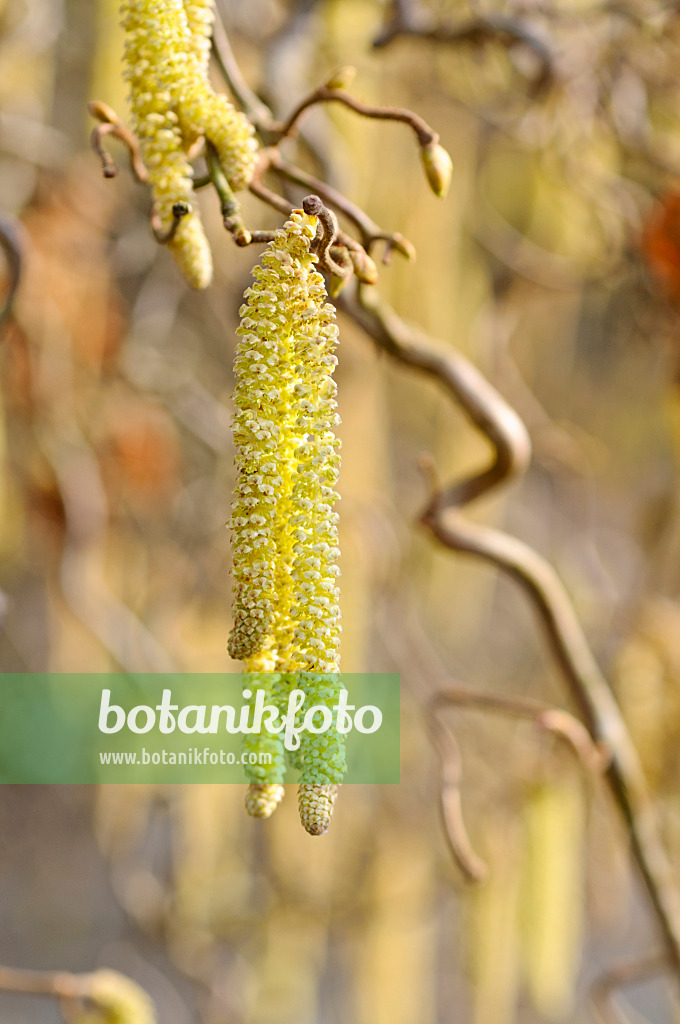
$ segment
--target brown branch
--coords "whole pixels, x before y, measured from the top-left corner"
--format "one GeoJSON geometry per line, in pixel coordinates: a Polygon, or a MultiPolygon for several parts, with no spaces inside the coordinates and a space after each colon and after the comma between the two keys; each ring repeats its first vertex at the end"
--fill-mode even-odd
{"type": "Polygon", "coordinates": [[[424,147],[438,142],[439,136],[424,120],[414,113],[404,108],[375,106],[364,104],[343,90],[330,88],[325,84],[315,90],[298,104],[287,120],[276,125],[275,130],[281,140],[288,137],[294,130],[302,114],[312,106],[322,103],[338,103],[347,107],[356,113],[367,118],[396,121],[406,124],[413,130],[420,146],[424,147]]]}
{"type": "Polygon", "coordinates": [[[227,85],[240,106],[254,126],[261,132],[266,132],[271,129],[274,123],[271,112],[264,102],[255,94],[246,81],[235,58],[227,33],[217,11],[216,10],[212,36],[212,52],[221,73],[227,85]]]}
{"type": "Polygon", "coordinates": [[[273,148],[270,152],[269,166],[273,171],[291,182],[311,190],[322,198],[327,203],[353,223],[361,234],[362,245],[368,251],[376,241],[386,241],[385,262],[394,248],[408,259],[415,259],[415,250],[411,243],[399,233],[386,232],[377,225],[363,210],[337,190],[283,159],[278,151],[273,148]]]}
{"type": "Polygon", "coordinates": [[[437,23],[420,11],[414,11],[407,5],[400,3],[393,5],[391,13],[383,28],[373,41],[373,47],[377,49],[386,46],[398,37],[410,36],[448,45],[468,44],[479,47],[489,43],[497,43],[508,49],[521,45],[533,54],[538,63],[538,71],[531,80],[530,89],[533,96],[543,92],[554,82],[554,57],[548,45],[532,28],[515,17],[499,14],[488,14],[455,24],[437,23]]]}
{"type": "Polygon", "coordinates": [[[352,316],[363,326],[380,347],[402,363],[438,381],[493,446],[494,454],[490,465],[481,472],[443,489],[437,486],[421,514],[421,522],[444,547],[484,559],[518,583],[537,612],[550,647],[594,743],[608,751],[611,758],[605,779],[626,823],[634,857],[646,888],[663,938],[669,962],[676,976],[680,979],[680,897],[678,883],[666,853],[639,759],[613,695],[593,656],[563,584],[550,564],[529,546],[501,532],[465,521],[458,509],[523,474],[529,463],[530,447],[525,428],[513,410],[471,364],[449,349],[436,347],[432,341],[406,325],[391,309],[379,301],[372,289],[359,288],[359,304],[344,304],[352,316]]]}
{"type": "Polygon", "coordinates": [[[440,761],[440,779],[439,810],[444,835],[452,857],[467,881],[477,883],[484,881],[488,876],[488,866],[476,853],[469,838],[462,809],[461,785],[462,779],[462,760],[456,738],[442,725],[435,713],[430,713],[428,725],[440,761]]]}
{"type": "MultiPolygon", "coordinates": [[[[353,270],[358,280],[370,284],[375,283],[377,276],[377,270],[373,261],[360,243],[339,229],[336,223],[333,238],[336,244],[331,241],[320,255],[320,265],[340,281],[345,282],[353,270]]],[[[250,192],[258,198],[286,216],[295,208],[290,202],[266,186],[262,180],[269,167],[275,151],[271,149],[264,149],[260,154],[255,170],[248,187],[250,192]]],[[[252,237],[255,242],[257,233],[252,237]]],[[[326,211],[333,217],[332,211],[326,211]]]]}
{"type": "Polygon", "coordinates": [[[72,1000],[82,997],[86,992],[80,980],[77,976],[64,972],[58,972],[36,971],[0,966],[0,991],[51,997],[61,1000],[72,1000]]]}
{"type": "Polygon", "coordinates": [[[321,199],[314,194],[303,198],[302,205],[304,212],[317,217],[318,221],[317,237],[312,241],[311,250],[319,256],[319,265],[327,270],[336,277],[346,280],[352,273],[352,264],[348,261],[341,264],[334,258],[334,243],[337,237],[338,229],[337,220],[332,211],[325,207],[321,199]]]}
{"type": "Polygon", "coordinates": [[[549,732],[566,742],[569,747],[589,773],[601,775],[609,758],[595,744],[582,723],[567,712],[533,700],[480,693],[459,687],[449,687],[433,695],[427,706],[428,723],[441,763],[440,810],[446,839],[455,861],[467,879],[473,882],[483,881],[488,875],[488,868],[473,850],[464,821],[461,796],[462,760],[456,740],[440,719],[441,712],[451,706],[489,712],[530,721],[539,728],[549,732]]]}
{"type": "Polygon", "coordinates": [[[113,110],[108,105],[98,101],[93,101],[88,104],[89,113],[100,122],[91,132],[91,144],[101,161],[104,176],[110,178],[117,175],[118,169],[113,159],[103,146],[103,140],[106,136],[110,135],[123,143],[128,151],[131,169],[137,181],[143,184],[148,182],[148,175],[142,159],[138,141],[134,135],[123,123],[113,110]]]}
{"type": "Polygon", "coordinates": [[[164,228],[157,210],[153,210],[151,216],[151,225],[154,236],[156,240],[159,244],[167,244],[174,238],[176,234],[182,219],[192,211],[189,204],[182,200],[173,203],[172,214],[173,219],[169,227],[164,228]]]}

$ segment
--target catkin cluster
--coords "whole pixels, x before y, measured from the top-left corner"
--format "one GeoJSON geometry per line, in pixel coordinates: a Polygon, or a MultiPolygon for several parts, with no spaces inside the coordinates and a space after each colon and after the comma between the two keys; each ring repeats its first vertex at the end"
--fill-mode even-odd
{"type": "Polygon", "coordinates": [[[230,186],[236,191],[247,185],[253,173],[257,152],[254,130],[244,114],[236,110],[225,96],[215,94],[209,83],[208,70],[213,13],[213,0],[123,0],[122,21],[125,32],[125,76],[129,83],[133,129],[139,141],[152,192],[154,208],[162,231],[168,232],[176,221],[173,212],[178,203],[189,206],[189,213],[181,218],[168,245],[187,281],[195,288],[207,288],[212,278],[212,256],[198,213],[192,206],[192,170],[190,159],[201,140],[206,139],[214,146],[230,186]]]}
{"type": "MultiPolygon", "coordinates": [[[[316,234],[316,218],[296,210],[266,250],[241,310],[240,341],[237,350],[234,430],[237,475],[232,518],[234,593],[234,627],[228,643],[231,656],[245,662],[246,672],[270,672],[268,700],[285,709],[291,687],[306,673],[307,706],[322,704],[332,707],[338,695],[340,625],[337,514],[334,510],[340,462],[334,374],[337,333],[334,308],[326,301],[326,289],[309,246],[316,234]]],[[[339,779],[344,771],[344,749],[334,730],[317,735],[304,734],[302,749],[291,759],[301,771],[300,810],[304,826],[315,835],[327,830],[339,779]]],[[[255,816],[268,816],[280,798],[284,767],[282,746],[271,769],[253,768],[247,808],[255,816]]],[[[281,742],[268,736],[250,739],[259,750],[281,742]]]]}

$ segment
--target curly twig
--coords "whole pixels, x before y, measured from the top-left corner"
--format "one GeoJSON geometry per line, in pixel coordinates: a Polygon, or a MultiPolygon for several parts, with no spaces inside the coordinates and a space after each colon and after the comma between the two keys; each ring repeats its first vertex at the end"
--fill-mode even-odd
{"type": "Polygon", "coordinates": [[[0,991],[8,991],[28,994],[45,995],[53,996],[58,998],[71,997],[77,994],[78,989],[74,983],[76,979],[71,975],[64,972],[53,972],[33,971],[0,966],[0,991]]]}
{"type": "Polygon", "coordinates": [[[100,122],[91,132],[91,144],[101,161],[104,177],[108,178],[115,177],[119,171],[113,159],[103,146],[103,138],[110,135],[123,143],[127,148],[132,172],[138,182],[144,184],[148,182],[148,175],[142,159],[138,142],[135,136],[123,123],[113,110],[108,105],[98,101],[93,101],[88,104],[89,113],[100,122]]]}
{"type": "Polygon", "coordinates": [[[385,47],[399,36],[410,36],[445,44],[456,44],[467,43],[477,47],[493,41],[509,49],[522,45],[534,55],[538,63],[538,71],[531,80],[530,91],[534,96],[545,91],[554,81],[554,59],[550,49],[543,39],[529,26],[515,17],[499,14],[488,14],[455,24],[438,24],[422,13],[400,3],[393,5],[390,15],[382,29],[373,42],[374,49],[385,47]]]}
{"type": "Polygon", "coordinates": [[[359,303],[346,308],[384,350],[401,362],[428,375],[443,385],[477,428],[491,441],[495,453],[489,468],[445,489],[435,488],[421,515],[421,522],[448,549],[481,557],[518,582],[538,613],[551,648],[594,743],[608,751],[611,759],[605,777],[626,823],[636,863],[644,881],[662,934],[670,965],[680,977],[680,892],[662,842],[641,765],[614,697],[593,656],[563,584],[550,564],[529,546],[501,532],[465,521],[458,510],[469,502],[523,474],[529,463],[530,443],[521,420],[476,369],[457,353],[435,347],[428,339],[406,325],[390,308],[380,302],[371,289],[359,288],[359,303]]]}
{"type": "Polygon", "coordinates": [[[391,251],[395,249],[408,259],[415,259],[415,250],[411,243],[399,233],[384,231],[359,207],[346,198],[342,193],[294,165],[284,160],[276,149],[271,148],[269,166],[277,174],[294,183],[310,189],[321,197],[325,203],[329,204],[354,223],[361,234],[362,245],[368,252],[376,241],[385,241],[386,247],[383,262],[388,263],[391,251]]]}
{"type": "Polygon", "coordinates": [[[488,868],[473,850],[464,821],[461,798],[462,761],[457,743],[449,730],[444,727],[440,717],[442,711],[451,706],[480,710],[530,721],[539,728],[552,734],[565,742],[589,773],[600,775],[608,764],[609,754],[594,744],[588,732],[580,721],[565,711],[534,700],[481,693],[460,687],[448,688],[433,695],[427,706],[428,724],[439,755],[441,767],[440,809],[446,838],[454,858],[466,878],[473,882],[483,881],[488,876],[488,868]]]}
{"type": "Polygon", "coordinates": [[[191,207],[185,200],[179,200],[173,204],[172,211],[172,221],[168,228],[164,228],[157,210],[153,210],[151,216],[151,225],[154,236],[156,240],[159,244],[167,244],[174,238],[181,222],[181,220],[191,212],[191,207]]]}
{"type": "Polygon", "coordinates": [[[294,130],[301,116],[308,108],[321,103],[338,103],[347,107],[356,113],[367,118],[396,121],[407,124],[413,131],[421,148],[438,142],[439,136],[424,120],[410,110],[402,108],[367,105],[357,100],[350,94],[341,89],[336,89],[325,84],[316,89],[299,103],[287,120],[276,125],[275,130],[281,140],[288,137],[294,130]]]}

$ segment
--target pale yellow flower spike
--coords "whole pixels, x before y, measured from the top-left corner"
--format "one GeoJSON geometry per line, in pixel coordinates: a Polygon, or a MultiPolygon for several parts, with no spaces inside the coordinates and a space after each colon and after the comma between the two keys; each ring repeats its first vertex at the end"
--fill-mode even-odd
{"type": "Polygon", "coordinates": [[[296,467],[294,453],[304,438],[296,427],[297,411],[294,392],[298,371],[294,359],[294,336],[299,327],[298,317],[308,301],[308,279],[315,258],[308,251],[315,232],[315,219],[297,211],[269,245],[259,266],[254,269],[255,284],[245,292],[247,301],[241,308],[240,338],[235,361],[236,380],[234,428],[237,476],[231,519],[234,586],[234,626],[229,641],[229,654],[242,661],[260,652],[274,632],[280,665],[284,671],[300,667],[294,652],[284,642],[293,631],[288,620],[290,568],[295,557],[292,539],[287,531],[292,477],[296,467]]]}
{"type": "Polygon", "coordinates": [[[225,95],[213,93],[208,77],[211,33],[214,19],[213,0],[184,0],[190,39],[190,58],[195,62],[192,70],[187,76],[186,88],[179,98],[179,116],[184,133],[189,138],[204,135],[214,146],[231,187],[237,191],[247,186],[253,173],[258,149],[252,126],[244,114],[236,110],[225,95]]]}
{"type": "Polygon", "coordinates": [[[185,277],[194,288],[206,288],[212,280],[212,260],[209,246],[197,213],[193,210],[192,170],[184,150],[184,144],[177,114],[174,109],[174,91],[178,80],[184,77],[188,27],[182,0],[167,0],[163,4],[148,0],[129,0],[122,5],[122,22],[125,32],[125,75],[129,83],[133,130],[138,138],[152,191],[153,203],[162,230],[168,231],[173,223],[173,207],[178,201],[188,204],[191,212],[182,219],[169,247],[185,277]]]}
{"type": "MultiPolygon", "coordinates": [[[[340,618],[337,582],[337,514],[333,511],[340,460],[334,428],[338,422],[333,374],[337,336],[334,309],[326,301],[325,282],[314,266],[317,257],[308,251],[316,229],[316,218],[295,210],[283,229],[278,231],[254,273],[255,283],[246,293],[247,302],[241,309],[240,341],[237,352],[234,430],[237,474],[232,520],[234,591],[234,627],[228,644],[232,657],[259,663],[258,651],[276,651],[274,672],[338,673],[340,618]]],[[[324,783],[325,745],[311,743],[306,755],[299,795],[300,818],[308,833],[319,836],[328,830],[338,786],[324,783]]],[[[250,814],[270,814],[281,796],[265,785],[251,787],[245,804],[250,814]]],[[[334,765],[344,759],[341,751],[333,749],[334,765]]]]}
{"type": "Polygon", "coordinates": [[[190,212],[181,219],[168,245],[186,279],[194,288],[203,289],[211,283],[213,270],[210,250],[196,207],[192,184],[192,171],[188,155],[204,136],[214,144],[231,187],[236,190],[246,187],[252,175],[257,155],[254,130],[245,116],[234,108],[226,97],[213,92],[207,80],[213,12],[212,0],[123,0],[122,23],[126,34],[125,51],[126,77],[129,82],[133,129],[139,140],[161,231],[168,232],[174,223],[173,209],[178,202],[187,205],[190,212]]]}
{"type": "Polygon", "coordinates": [[[190,36],[190,45],[192,53],[198,61],[204,75],[207,76],[210,53],[212,28],[214,20],[214,11],[212,3],[205,0],[184,0],[184,5],[190,36]]]}
{"type": "MultiPolygon", "coordinates": [[[[284,796],[284,787],[281,782],[271,780],[282,780],[285,773],[285,765],[282,739],[278,736],[245,734],[243,748],[244,753],[255,752],[259,753],[266,752],[271,756],[270,765],[245,766],[246,775],[250,782],[245,800],[245,807],[248,814],[253,817],[262,819],[270,817],[284,796]]],[[[244,666],[244,671],[249,674],[264,673],[260,680],[256,677],[247,681],[248,688],[252,691],[263,686],[268,698],[267,702],[271,702],[271,683],[276,667],[276,656],[271,640],[262,652],[247,661],[244,666]]]]}

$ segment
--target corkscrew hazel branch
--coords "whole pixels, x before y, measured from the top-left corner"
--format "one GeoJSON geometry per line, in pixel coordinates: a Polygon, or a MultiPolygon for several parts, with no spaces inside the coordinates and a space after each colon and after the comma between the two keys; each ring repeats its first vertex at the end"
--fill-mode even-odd
{"type": "Polygon", "coordinates": [[[185,201],[179,200],[172,205],[172,220],[168,228],[164,228],[158,211],[153,210],[151,214],[151,224],[153,233],[155,238],[158,243],[164,245],[170,243],[175,237],[183,218],[188,216],[191,212],[191,206],[185,201]]]}
{"type": "Polygon", "coordinates": [[[362,103],[342,88],[336,87],[335,81],[331,79],[302,100],[286,120],[275,127],[279,136],[279,142],[292,134],[304,112],[314,105],[325,103],[338,103],[345,106],[361,116],[373,119],[397,121],[405,124],[412,129],[420,147],[422,161],[428,181],[434,193],[441,198],[445,198],[451,182],[452,172],[452,163],[450,155],[440,144],[438,134],[420,117],[409,109],[386,106],[379,107],[362,103]]]}
{"type": "Polygon", "coordinates": [[[268,151],[270,168],[285,179],[309,189],[316,194],[326,203],[352,221],[361,234],[362,247],[368,252],[375,242],[383,240],[386,244],[383,262],[387,263],[394,248],[409,260],[415,259],[415,248],[402,234],[384,231],[359,207],[346,198],[342,193],[282,158],[278,150],[273,147],[268,151]]]}
{"type": "Polygon", "coordinates": [[[434,142],[438,142],[439,136],[423,119],[411,111],[404,108],[390,107],[380,107],[362,103],[346,91],[323,84],[302,100],[285,121],[278,124],[275,129],[281,140],[290,136],[294,131],[303,113],[312,106],[324,103],[338,103],[347,107],[359,115],[372,119],[389,120],[404,123],[412,129],[420,146],[424,147],[434,142]]]}
{"type": "Polygon", "coordinates": [[[489,14],[453,24],[437,23],[422,11],[414,8],[411,4],[399,0],[391,4],[388,16],[381,30],[373,41],[374,49],[383,48],[399,37],[409,36],[449,45],[468,44],[478,46],[495,42],[510,50],[517,46],[522,46],[533,54],[538,64],[538,70],[530,79],[529,90],[531,95],[535,96],[546,91],[555,80],[554,59],[550,46],[529,26],[518,18],[500,14],[489,14]]]}
{"type": "Polygon", "coordinates": [[[551,650],[593,742],[610,753],[605,779],[627,827],[634,858],[646,888],[664,942],[669,964],[680,980],[680,893],[674,871],[667,856],[642,768],[619,708],[594,658],[564,586],[551,565],[528,545],[502,532],[465,521],[459,510],[471,501],[522,475],[529,463],[530,443],[521,420],[482,375],[463,357],[447,348],[436,346],[431,339],[404,323],[399,316],[376,296],[374,289],[358,288],[358,303],[346,303],[344,307],[384,351],[401,363],[436,380],[492,445],[493,455],[490,465],[465,480],[434,488],[421,514],[421,522],[446,549],[482,558],[518,583],[537,613],[551,650]]]}
{"type": "Polygon", "coordinates": [[[348,278],[352,272],[352,265],[340,265],[333,257],[333,245],[336,239],[338,230],[337,219],[331,210],[326,207],[317,195],[306,196],[302,203],[303,212],[318,218],[317,233],[309,249],[318,255],[320,265],[336,276],[342,279],[348,278]]]}
{"type": "Polygon", "coordinates": [[[461,796],[462,760],[456,740],[440,719],[442,712],[451,706],[486,711],[509,717],[524,719],[565,741],[589,774],[601,775],[608,763],[609,752],[596,746],[582,722],[567,712],[533,700],[481,693],[459,687],[449,687],[433,696],[426,709],[430,731],[440,759],[440,809],[445,836],[454,859],[469,882],[481,882],[488,876],[488,868],[475,852],[470,841],[464,820],[461,796]]]}
{"type": "Polygon", "coordinates": [[[124,125],[113,109],[106,104],[99,101],[93,101],[88,104],[88,110],[100,123],[94,127],[90,135],[91,145],[101,160],[104,177],[109,178],[116,176],[118,172],[118,168],[110,154],[106,151],[103,145],[104,138],[110,135],[123,143],[127,147],[132,173],[138,182],[144,184],[148,183],[148,175],[142,159],[139,144],[132,132],[124,125]]]}

